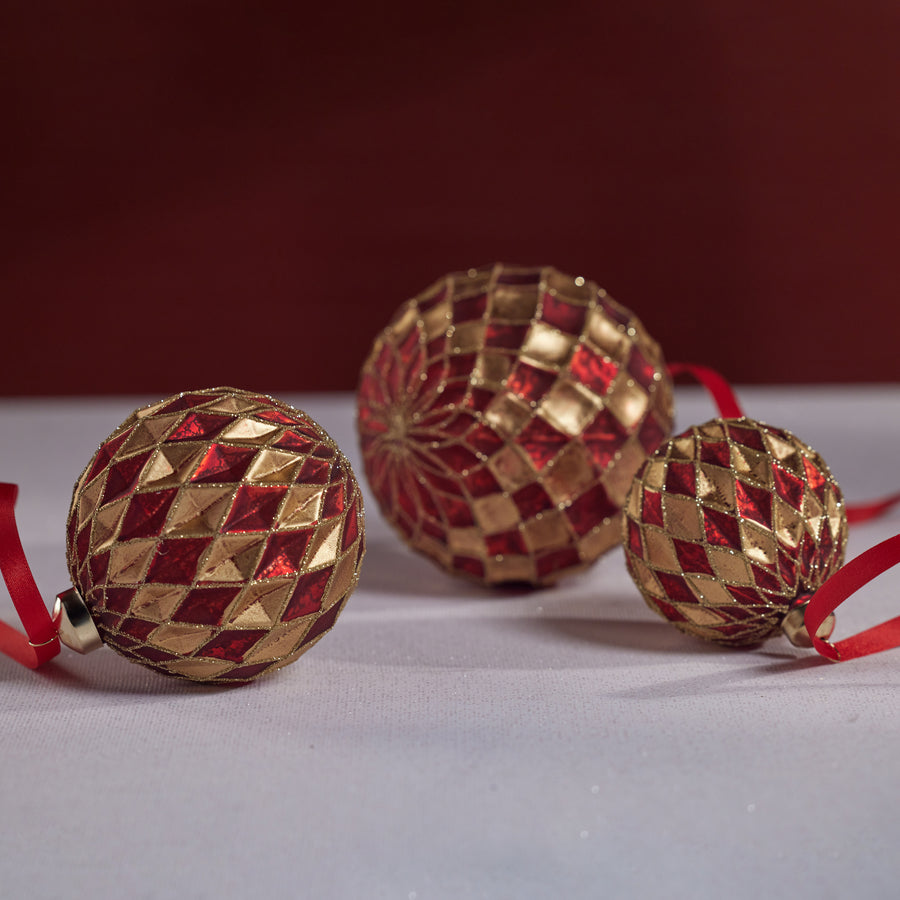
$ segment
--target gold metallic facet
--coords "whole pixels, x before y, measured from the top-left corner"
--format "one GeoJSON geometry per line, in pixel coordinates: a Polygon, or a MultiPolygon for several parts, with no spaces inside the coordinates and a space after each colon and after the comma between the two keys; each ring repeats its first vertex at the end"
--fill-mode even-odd
{"type": "Polygon", "coordinates": [[[746,418],[731,420],[718,419],[692,428],[661,447],[635,479],[626,503],[623,530],[628,568],[648,605],[686,632],[710,640],[739,646],[760,642],[782,627],[794,643],[803,642],[803,612],[795,605],[797,598],[811,594],[842,564],[848,530],[841,492],[821,458],[793,435],[746,418]]]}
{"type": "Polygon", "coordinates": [[[635,471],[672,426],[672,391],[661,353],[636,318],[586,277],[572,278],[554,269],[499,265],[449,275],[404,305],[376,340],[360,376],[358,424],[369,481],[386,517],[410,544],[443,566],[491,584],[522,580],[544,585],[588,565],[618,540],[619,510],[635,471]]]}

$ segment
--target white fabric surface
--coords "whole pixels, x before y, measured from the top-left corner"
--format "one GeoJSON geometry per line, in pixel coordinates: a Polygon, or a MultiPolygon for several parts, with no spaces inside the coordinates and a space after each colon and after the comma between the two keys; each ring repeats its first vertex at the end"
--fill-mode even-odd
{"type": "MultiPolygon", "coordinates": [[[[386,526],[367,492],[368,553],[360,586],[332,633],[290,668],[244,688],[212,689],[163,678],[104,649],[84,658],[68,651],[37,674],[0,658],[0,896],[7,898],[224,898],[239,897],[398,898],[817,897],[896,897],[899,868],[900,650],[836,666],[778,639],[754,651],[728,651],[685,637],[646,608],[615,549],[588,573],[551,590],[490,592],[451,578],[405,549],[386,526]]],[[[18,514],[23,542],[45,598],[67,586],[63,531],[72,485],[97,445],[134,407],[155,397],[111,400],[0,402],[0,478],[21,484],[18,514]]],[[[899,488],[900,387],[741,390],[747,413],[796,433],[823,454],[851,502],[878,496],[899,488]]],[[[350,396],[284,396],[319,421],[345,449],[362,481],[350,396]]],[[[896,569],[839,611],[839,637],[899,613],[896,569]]],[[[850,556],[900,530],[900,512],[857,528],[851,532],[850,556]]],[[[680,426],[712,418],[712,407],[698,389],[677,389],[680,426]]],[[[0,615],[12,622],[12,606],[3,593],[0,615]]]]}

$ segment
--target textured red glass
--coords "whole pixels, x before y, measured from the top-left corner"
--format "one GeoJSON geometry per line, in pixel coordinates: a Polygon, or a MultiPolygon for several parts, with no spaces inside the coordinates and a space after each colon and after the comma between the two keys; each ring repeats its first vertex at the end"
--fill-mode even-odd
{"type": "Polygon", "coordinates": [[[599,394],[605,394],[618,372],[619,368],[615,362],[598,354],[583,344],[576,347],[570,363],[570,369],[581,381],[599,394]]]}
{"type": "Polygon", "coordinates": [[[118,535],[118,540],[123,541],[141,537],[150,537],[160,534],[173,501],[178,493],[177,487],[166,490],[136,494],[129,505],[118,535]]]}
{"type": "Polygon", "coordinates": [[[409,543],[449,570],[494,583],[523,581],[541,585],[589,564],[616,540],[611,520],[619,515],[627,477],[664,438],[671,425],[671,389],[658,348],[639,328],[621,327],[607,316],[601,290],[592,284],[553,271],[499,266],[452,275],[403,306],[376,340],[360,378],[357,420],[367,475],[386,517],[409,543]],[[411,367],[424,342],[428,358],[423,377],[400,384],[393,376],[392,359],[411,367]],[[617,376],[622,365],[641,358],[654,368],[646,386],[617,376]]]}
{"type": "Polygon", "coordinates": [[[210,588],[196,589],[189,592],[172,617],[172,621],[187,623],[216,625],[220,624],[227,609],[231,604],[239,592],[239,587],[228,587],[226,588],[210,588]]]}
{"type": "Polygon", "coordinates": [[[167,442],[173,442],[185,440],[195,440],[214,437],[233,421],[230,417],[206,413],[189,413],[176,428],[167,435],[167,442]]]}
{"type": "Polygon", "coordinates": [[[265,551],[254,575],[255,578],[266,579],[292,575],[300,570],[302,560],[313,534],[311,528],[295,531],[281,532],[270,535],[265,551]]]}
{"type": "Polygon", "coordinates": [[[536,468],[540,471],[569,443],[568,437],[553,427],[545,420],[539,417],[534,417],[519,435],[518,443],[532,459],[536,468]]]}
{"type": "Polygon", "coordinates": [[[583,328],[588,307],[570,303],[546,292],[542,296],[541,320],[565,332],[578,335],[583,328]]]}
{"type": "Polygon", "coordinates": [[[268,530],[287,491],[285,487],[246,485],[241,485],[236,493],[227,519],[222,527],[223,532],[255,532],[268,530]]]}
{"type": "Polygon", "coordinates": [[[648,605],[675,623],[681,630],[706,639],[736,645],[751,645],[772,635],[793,605],[816,590],[841,565],[846,541],[846,518],[840,491],[818,454],[792,435],[743,417],[737,420],[719,419],[688,430],[659,448],[635,480],[626,503],[626,562],[648,605]],[[660,536],[660,507],[664,512],[666,538],[660,536]],[[810,505],[805,501],[818,490],[821,503],[810,505]],[[666,471],[663,490],[656,491],[662,471],[666,471]],[[697,473],[704,490],[693,491],[697,473]],[[676,565],[666,544],[674,550],[676,565]]]}
{"type": "Polygon", "coordinates": [[[104,640],[128,658],[169,674],[204,681],[244,681],[292,661],[332,625],[356,581],[363,546],[361,497],[350,470],[330,438],[302,414],[266,397],[225,388],[183,395],[137,412],[103,445],[78,482],[66,530],[73,578],[104,640]],[[81,497],[90,489],[94,499],[81,497]]]}
{"type": "Polygon", "coordinates": [[[507,380],[507,386],[509,390],[526,400],[537,401],[545,394],[556,380],[555,372],[538,368],[526,363],[519,363],[507,380]]]}
{"type": "Polygon", "coordinates": [[[188,585],[196,579],[198,562],[211,543],[212,537],[182,538],[160,541],[147,576],[148,581],[159,583],[188,585]]]}
{"type": "Polygon", "coordinates": [[[229,446],[214,444],[207,450],[192,477],[192,481],[199,483],[228,482],[240,481],[258,450],[254,447],[229,446]]]}

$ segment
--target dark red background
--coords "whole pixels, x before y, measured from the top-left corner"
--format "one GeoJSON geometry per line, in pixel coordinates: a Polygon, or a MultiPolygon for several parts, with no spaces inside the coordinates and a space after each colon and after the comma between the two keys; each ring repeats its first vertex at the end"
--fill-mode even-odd
{"type": "Polygon", "coordinates": [[[498,260],[554,266],[593,278],[641,316],[669,357],[716,365],[737,382],[899,381],[897,275],[900,126],[898,103],[900,7],[895,0],[617,2],[291,3],[6,3],[2,37],[2,268],[4,331],[0,389],[5,394],[167,392],[225,382],[270,391],[351,388],[371,340],[399,303],[446,272],[498,260]]]}

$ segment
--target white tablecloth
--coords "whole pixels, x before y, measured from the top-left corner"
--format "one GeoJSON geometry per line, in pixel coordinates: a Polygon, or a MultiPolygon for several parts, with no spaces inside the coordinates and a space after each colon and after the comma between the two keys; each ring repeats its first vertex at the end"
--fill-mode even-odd
{"type": "MultiPolygon", "coordinates": [[[[616,549],[586,574],[550,590],[489,592],[445,575],[398,543],[367,494],[368,553],[360,586],[332,633],[292,667],[244,688],[216,690],[168,679],[129,663],[107,649],[83,658],[68,651],[36,674],[0,658],[0,896],[7,898],[429,898],[762,897],[890,897],[900,877],[900,650],[835,666],[778,638],[753,651],[728,651],[685,637],[646,609],[616,549]]],[[[67,585],[63,531],[72,485],[98,443],[137,405],[152,399],[0,401],[0,479],[20,483],[19,527],[39,585],[48,599],[67,585]]],[[[900,485],[900,387],[743,390],[747,413],[795,432],[823,454],[850,501],[883,495],[900,485]]],[[[843,635],[900,613],[900,569],[882,577],[838,612],[843,635]]],[[[349,395],[283,397],[308,411],[336,438],[362,478],[349,395]]],[[[851,531],[850,556],[900,530],[897,512],[851,531]]],[[[677,389],[680,426],[712,418],[712,407],[698,389],[677,389]]],[[[0,615],[12,621],[12,606],[3,594],[0,615]]]]}

